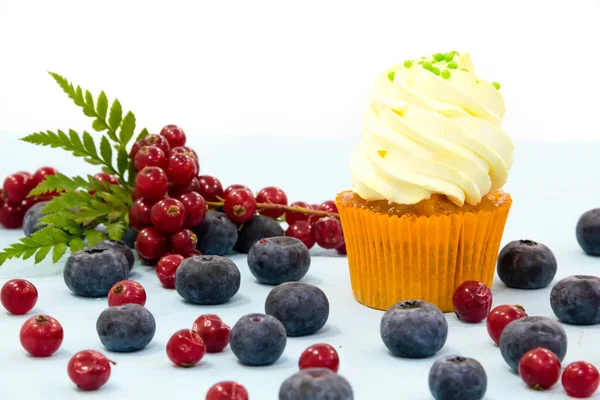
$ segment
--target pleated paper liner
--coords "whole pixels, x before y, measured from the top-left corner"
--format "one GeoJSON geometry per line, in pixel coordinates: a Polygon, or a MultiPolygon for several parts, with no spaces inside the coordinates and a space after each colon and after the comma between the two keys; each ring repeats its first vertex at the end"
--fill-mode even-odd
{"type": "Polygon", "coordinates": [[[397,302],[407,300],[423,300],[433,303],[444,312],[453,312],[452,298],[455,288],[465,281],[470,280],[480,281],[491,287],[494,275],[497,257],[505,225],[512,201],[507,193],[506,200],[494,209],[471,212],[458,212],[450,215],[428,216],[401,216],[378,213],[370,210],[352,206],[340,201],[340,195],[336,198],[346,243],[352,288],[357,301],[369,307],[385,310],[397,302]]]}

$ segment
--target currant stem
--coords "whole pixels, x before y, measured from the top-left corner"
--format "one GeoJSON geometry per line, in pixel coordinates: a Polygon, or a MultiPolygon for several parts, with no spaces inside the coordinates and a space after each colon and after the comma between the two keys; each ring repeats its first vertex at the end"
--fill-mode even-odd
{"type": "MultiPolygon", "coordinates": [[[[274,209],[301,213],[314,215],[318,216],[339,218],[339,214],[336,213],[317,210],[295,206],[288,206],[276,204],[266,203],[257,203],[256,206],[257,211],[268,209],[274,209]]],[[[206,202],[207,205],[214,207],[222,207],[224,204],[224,202],[206,202]]]]}

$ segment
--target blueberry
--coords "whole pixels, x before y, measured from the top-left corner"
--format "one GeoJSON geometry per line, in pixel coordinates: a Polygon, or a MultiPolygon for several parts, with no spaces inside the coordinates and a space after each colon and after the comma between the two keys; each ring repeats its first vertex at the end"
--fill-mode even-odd
{"type": "Polygon", "coordinates": [[[567,277],[559,281],[552,289],[550,297],[551,308],[557,317],[563,322],[576,325],[591,325],[600,323],[600,278],[595,276],[590,276],[576,275],[567,277]]]}
{"type": "Polygon", "coordinates": [[[259,240],[251,247],[248,253],[248,264],[251,272],[259,282],[272,285],[277,285],[285,282],[298,281],[305,276],[310,266],[311,259],[309,251],[305,244],[298,239],[291,237],[279,236],[259,240]]]}
{"type": "Polygon", "coordinates": [[[538,289],[543,288],[549,285],[555,276],[557,269],[557,261],[551,250],[545,245],[528,240],[519,240],[508,243],[502,250],[499,255],[497,265],[498,276],[508,287],[520,289],[538,289]]]}
{"type": "Polygon", "coordinates": [[[152,340],[154,336],[156,328],[155,320],[152,314],[144,307],[140,305],[131,303],[119,306],[109,307],[102,312],[97,320],[96,329],[102,343],[109,351],[120,352],[130,352],[140,350],[146,347],[152,340]]]}
{"type": "Polygon", "coordinates": [[[31,237],[31,235],[37,231],[42,229],[46,224],[40,223],[40,219],[46,215],[41,212],[42,210],[49,201],[44,201],[46,202],[41,202],[34,205],[26,212],[24,217],[23,224],[24,235],[27,237],[31,237]]]}
{"type": "Polygon", "coordinates": [[[129,248],[134,249],[135,247],[135,240],[137,239],[138,231],[133,228],[129,227],[130,228],[127,228],[125,232],[122,240],[129,248]]]}
{"type": "Polygon", "coordinates": [[[131,270],[135,262],[135,257],[132,250],[122,241],[110,240],[105,240],[100,242],[94,246],[94,248],[101,249],[108,249],[120,252],[126,257],[128,264],[128,269],[131,270]]]}
{"type": "Polygon", "coordinates": [[[128,264],[126,257],[120,252],[108,249],[88,249],[73,253],[68,257],[63,272],[64,280],[68,288],[76,295],[87,297],[100,297],[107,296],[109,291],[114,284],[122,280],[127,280],[129,271],[128,264]]]}
{"type": "Polygon", "coordinates": [[[238,268],[233,261],[225,257],[219,256],[195,256],[184,260],[177,269],[175,276],[175,287],[180,296],[190,303],[205,305],[210,305],[223,304],[232,298],[238,291],[240,287],[241,276],[238,268]]]}
{"type": "Polygon", "coordinates": [[[429,374],[429,388],[433,397],[437,400],[479,400],[483,398],[486,392],[487,386],[487,375],[481,364],[476,360],[469,358],[457,356],[448,356],[440,359],[435,362],[432,367],[429,374]]]}
{"type": "Polygon", "coordinates": [[[600,208],[587,211],[583,214],[578,221],[576,228],[576,237],[578,242],[587,255],[600,256],[600,208]]]}
{"type": "Polygon", "coordinates": [[[239,319],[230,331],[230,346],[232,351],[242,364],[253,366],[263,366],[272,364],[280,358],[284,351],[287,341],[286,332],[284,327],[279,320],[271,316],[263,314],[248,314],[239,319]]]}
{"type": "Polygon", "coordinates": [[[265,313],[274,317],[281,321],[285,328],[288,336],[293,337],[304,336],[312,334],[321,329],[325,324],[329,315],[329,302],[324,292],[316,286],[310,284],[295,282],[287,282],[273,288],[266,299],[265,308],[265,313]]]}
{"type": "Polygon", "coordinates": [[[279,400],[353,400],[353,391],[348,381],[343,377],[326,368],[310,368],[299,371],[285,380],[280,388],[279,395],[279,400]]]}
{"type": "Polygon", "coordinates": [[[527,352],[537,347],[542,347],[554,352],[557,357],[562,361],[567,351],[567,337],[565,332],[561,325],[555,321],[549,318],[540,316],[531,316],[515,320],[509,323],[502,332],[499,345],[502,356],[509,366],[516,372],[518,368],[518,364],[522,356],[527,352]]]}
{"type": "Polygon", "coordinates": [[[239,253],[248,253],[253,244],[259,240],[265,238],[280,236],[284,236],[284,232],[279,223],[271,218],[256,215],[248,221],[244,223],[239,233],[238,239],[234,247],[234,250],[239,253]]]}
{"type": "Polygon", "coordinates": [[[394,356],[409,358],[425,358],[433,355],[443,347],[446,341],[448,333],[448,325],[443,313],[433,304],[419,300],[410,300],[397,303],[388,309],[383,315],[380,326],[380,332],[383,342],[394,356]]]}
{"type": "Polygon", "coordinates": [[[238,230],[236,225],[227,217],[225,213],[215,211],[211,211],[206,214],[204,221],[199,225],[193,228],[198,240],[195,248],[205,255],[224,255],[230,252],[233,248],[238,238],[238,230]]]}

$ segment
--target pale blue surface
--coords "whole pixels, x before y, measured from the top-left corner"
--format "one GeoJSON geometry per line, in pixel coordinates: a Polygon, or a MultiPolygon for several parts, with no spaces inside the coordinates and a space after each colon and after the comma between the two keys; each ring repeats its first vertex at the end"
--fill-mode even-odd
{"type": "MultiPolygon", "coordinates": [[[[329,297],[332,311],[326,327],[316,335],[302,338],[289,338],[284,356],[273,366],[258,368],[240,366],[228,348],[223,354],[207,355],[199,366],[186,370],[172,367],[163,350],[170,335],[179,329],[190,327],[195,318],[202,313],[218,313],[231,326],[245,313],[264,311],[264,301],[271,288],[254,282],[243,255],[232,256],[242,273],[242,285],[239,293],[227,305],[210,307],[184,304],[176,292],[162,289],[152,270],[142,266],[135,266],[131,278],[143,283],[148,293],[147,306],[157,320],[157,335],[146,350],[132,354],[107,354],[117,362],[109,382],[101,391],[85,394],[85,398],[112,399],[203,398],[208,388],[217,381],[232,379],[244,384],[254,400],[276,399],[280,383],[297,370],[297,357],[311,343],[328,342],[337,348],[341,359],[340,373],[352,383],[356,399],[431,399],[427,385],[428,370],[437,357],[453,353],[477,358],[488,372],[489,382],[487,399],[567,399],[559,383],[551,392],[538,393],[528,389],[509,369],[488,336],[484,324],[467,325],[448,314],[450,329],[447,344],[435,357],[423,360],[405,360],[390,356],[379,338],[379,322],[383,312],[366,308],[355,301],[350,288],[346,258],[313,249],[313,262],[305,281],[319,285],[329,297]]],[[[95,332],[95,319],[106,306],[106,300],[86,300],[72,296],[63,283],[60,264],[32,266],[29,262],[13,261],[0,268],[0,282],[13,277],[29,278],[40,291],[40,301],[30,315],[15,317],[0,310],[0,399],[83,399],[66,376],[66,365],[71,355],[82,349],[95,349],[106,353],[95,332]],[[57,318],[65,328],[65,340],[60,350],[49,359],[33,359],[25,354],[18,341],[19,328],[24,321],[36,313],[46,313],[57,318]]],[[[574,228],[581,213],[600,204],[600,143],[530,143],[517,143],[516,159],[507,188],[515,200],[503,241],[528,238],[545,243],[554,251],[559,263],[558,279],[571,274],[599,274],[600,259],[584,256],[575,239],[574,228]]],[[[224,138],[216,139],[196,138],[193,145],[199,152],[203,173],[218,175],[225,184],[244,183],[255,189],[271,184],[283,187],[291,200],[321,201],[348,187],[347,164],[351,148],[359,139],[224,138]]],[[[67,157],[59,150],[38,149],[12,140],[0,149],[0,177],[21,169],[53,164],[70,174],[95,171],[78,160],[67,157]]],[[[569,339],[569,349],[564,364],[583,359],[600,366],[600,327],[565,326],[569,339]]],[[[494,304],[519,303],[532,315],[553,316],[549,303],[550,288],[536,291],[507,290],[497,279],[493,286],[494,304]]],[[[20,232],[0,230],[0,245],[9,244],[20,236],[20,232]]]]}

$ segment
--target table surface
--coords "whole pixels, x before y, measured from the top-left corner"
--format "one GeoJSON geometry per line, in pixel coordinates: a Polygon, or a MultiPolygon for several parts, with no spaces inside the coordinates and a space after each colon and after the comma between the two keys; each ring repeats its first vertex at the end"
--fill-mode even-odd
{"type": "MultiPolygon", "coordinates": [[[[433,357],[419,361],[391,357],[379,337],[379,324],[383,312],[364,307],[355,301],[351,291],[346,258],[320,249],[313,249],[312,266],[303,281],[318,285],[328,296],[331,306],[330,317],[325,327],[315,335],[289,339],[284,355],[274,365],[260,368],[241,366],[228,348],[222,354],[208,355],[195,368],[184,369],[173,367],[165,355],[165,346],[171,334],[180,329],[190,327],[197,316],[204,313],[218,313],[230,326],[247,313],[264,312],[264,301],[271,288],[257,283],[249,272],[244,254],[231,256],[242,272],[241,290],[229,303],[218,306],[197,306],[184,303],[175,291],[162,289],[151,268],[135,265],[131,278],[145,285],[148,295],[147,308],[156,316],[157,328],[155,338],[145,350],[130,354],[108,354],[116,362],[109,383],[100,390],[84,396],[102,399],[152,399],[164,396],[201,399],[212,384],[222,380],[235,380],[246,386],[252,399],[276,399],[280,384],[297,370],[297,359],[305,348],[314,343],[328,342],[338,350],[341,361],[340,373],[351,382],[356,399],[403,398],[417,400],[431,398],[427,383],[428,371],[434,360],[443,355],[458,354],[479,359],[489,377],[487,399],[567,399],[559,384],[549,392],[539,393],[530,390],[511,372],[487,334],[485,324],[464,324],[448,313],[449,335],[445,347],[433,357]]],[[[82,396],[66,375],[66,363],[75,352],[85,349],[95,349],[106,353],[95,332],[95,319],[107,305],[105,299],[83,299],[72,296],[62,280],[62,263],[33,265],[29,261],[8,261],[0,270],[0,282],[15,277],[30,279],[37,287],[40,297],[35,309],[25,316],[12,316],[0,310],[0,399],[76,399],[82,396]],[[60,321],[66,331],[63,345],[55,355],[46,359],[35,359],[25,354],[18,341],[18,333],[23,321],[38,313],[47,313],[60,321]]],[[[518,142],[513,169],[507,187],[515,200],[505,232],[504,243],[517,239],[532,239],[547,244],[557,256],[559,268],[555,281],[572,274],[598,274],[600,260],[583,254],[576,241],[574,231],[578,217],[585,211],[599,205],[600,183],[600,143],[556,143],[518,142]]],[[[197,147],[204,173],[218,175],[225,184],[246,183],[255,189],[271,184],[285,188],[291,200],[321,201],[348,187],[347,163],[351,149],[359,139],[335,139],[269,138],[265,137],[243,138],[203,138],[197,147]]],[[[93,171],[79,160],[63,157],[61,151],[34,148],[13,142],[0,150],[3,161],[0,172],[5,174],[25,167],[17,151],[24,149],[41,164],[52,158],[62,171],[79,173],[93,171]]],[[[519,303],[531,314],[553,317],[549,302],[550,288],[532,291],[508,289],[497,278],[493,284],[494,304],[519,303]]],[[[600,327],[565,326],[570,341],[564,364],[583,359],[600,366],[600,327]]],[[[12,244],[22,233],[18,231],[0,230],[0,245],[12,244]]]]}

